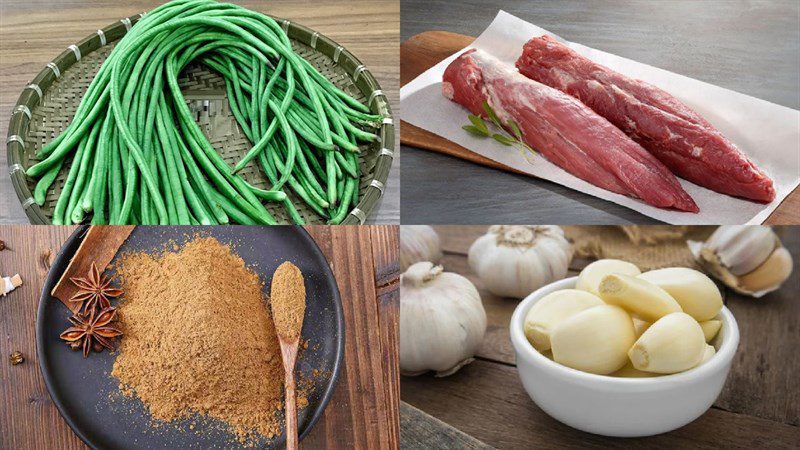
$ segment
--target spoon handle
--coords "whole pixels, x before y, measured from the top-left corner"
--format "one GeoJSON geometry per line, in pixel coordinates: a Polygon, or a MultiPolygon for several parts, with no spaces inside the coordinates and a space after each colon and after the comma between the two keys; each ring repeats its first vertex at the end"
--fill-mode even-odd
{"type": "Polygon", "coordinates": [[[282,354],[284,362],[285,376],[285,403],[286,437],[286,446],[287,450],[298,450],[298,430],[296,400],[296,384],[294,370],[298,346],[296,342],[292,344],[281,342],[282,354]]]}

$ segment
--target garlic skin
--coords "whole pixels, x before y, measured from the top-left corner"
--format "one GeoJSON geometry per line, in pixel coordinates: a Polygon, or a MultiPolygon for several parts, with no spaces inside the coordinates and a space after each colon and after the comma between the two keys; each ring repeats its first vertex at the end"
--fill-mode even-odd
{"type": "Polygon", "coordinates": [[[761,265],[779,244],[778,238],[769,226],[724,225],[717,228],[704,245],[705,249],[713,251],[719,257],[719,261],[733,274],[738,276],[751,272],[761,265]]]}
{"type": "Polygon", "coordinates": [[[413,264],[418,262],[427,261],[438,263],[443,256],[441,248],[440,238],[434,229],[427,225],[404,225],[400,227],[400,258],[401,270],[404,271],[413,264]]]}
{"type": "Polygon", "coordinates": [[[780,241],[771,228],[766,226],[724,225],[717,228],[706,242],[687,241],[687,243],[693,255],[702,268],[731,288],[742,294],[758,298],[778,289],[791,275],[793,268],[792,255],[781,245],[780,241]]]}
{"type": "Polygon", "coordinates": [[[710,320],[708,321],[700,322],[699,324],[704,334],[704,338],[707,343],[712,341],[716,336],[721,328],[722,322],[719,320],[710,320]]]}
{"type": "Polygon", "coordinates": [[[450,375],[473,360],[473,356],[482,343],[486,329],[487,319],[478,291],[470,281],[460,275],[443,271],[442,267],[428,262],[419,262],[411,266],[401,275],[400,288],[400,370],[403,375],[418,375],[433,369],[438,377],[450,375]]]}
{"type": "Polygon", "coordinates": [[[651,325],[635,343],[628,353],[629,357],[635,369],[656,373],[669,374],[681,372],[697,366],[703,358],[707,346],[703,332],[699,324],[688,314],[681,312],[677,312],[666,315],[651,325]]]}
{"type": "Polygon", "coordinates": [[[693,269],[681,267],[672,267],[645,272],[637,277],[654,284],[663,289],[678,302],[684,312],[695,318],[699,322],[709,320],[717,316],[723,305],[721,293],[714,282],[703,273],[693,269]]]}
{"type": "Polygon", "coordinates": [[[0,296],[5,296],[23,284],[22,280],[19,274],[17,274],[12,276],[8,276],[0,278],[0,296]]]}
{"type": "Polygon", "coordinates": [[[561,228],[556,226],[496,226],[489,227],[488,232],[476,240],[469,249],[468,258],[470,268],[480,279],[486,289],[497,296],[517,298],[522,298],[539,288],[547,284],[565,277],[572,258],[572,249],[561,228]]]}
{"type": "Polygon", "coordinates": [[[566,289],[554,292],[543,297],[533,305],[526,316],[524,323],[524,331],[528,340],[534,348],[540,352],[545,352],[551,348],[550,337],[551,332],[559,323],[576,314],[591,307],[605,304],[600,298],[587,292],[574,289],[566,289]]]}
{"type": "Polygon", "coordinates": [[[586,266],[580,273],[576,284],[576,288],[590,292],[599,296],[599,284],[606,275],[615,274],[620,274],[632,276],[638,276],[641,272],[639,268],[633,264],[625,261],[614,259],[602,259],[593,262],[586,266]]]}
{"type": "Polygon", "coordinates": [[[566,366],[586,372],[603,375],[615,372],[623,367],[628,362],[627,353],[636,339],[632,320],[629,314],[620,307],[609,305],[600,305],[584,310],[565,320],[556,326],[550,337],[554,361],[566,366]]]}
{"type": "Polygon", "coordinates": [[[649,322],[654,322],[671,313],[683,311],[676,300],[661,288],[641,278],[620,274],[612,274],[604,277],[599,286],[600,296],[606,303],[622,307],[639,318],[649,322]]]}

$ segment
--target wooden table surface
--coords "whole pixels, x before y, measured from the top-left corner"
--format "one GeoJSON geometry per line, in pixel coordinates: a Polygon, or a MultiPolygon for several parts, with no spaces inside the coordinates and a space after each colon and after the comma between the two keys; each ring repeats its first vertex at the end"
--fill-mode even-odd
{"type": "MultiPolygon", "coordinates": [[[[508,330],[509,320],[518,301],[490,295],[468,267],[466,255],[470,244],[487,230],[482,226],[437,226],[445,255],[442,264],[446,270],[462,274],[473,282],[481,294],[488,321],[486,337],[475,361],[452,376],[438,379],[430,375],[401,378],[401,400],[475,439],[463,448],[481,448],[474,441],[499,448],[627,447],[632,445],[665,448],[795,448],[800,440],[800,351],[800,304],[796,295],[800,289],[800,272],[797,268],[782,289],[759,299],[745,297],[724,290],[725,303],[737,320],[741,336],[739,346],[723,391],[711,409],[691,424],[672,432],[648,438],[626,439],[608,438],[579,431],[557,422],[536,406],[524,390],[518,376],[508,330]]],[[[796,262],[800,262],[800,229],[796,227],[779,230],[784,244],[791,252],[796,262]]],[[[571,265],[571,277],[587,263],[576,259],[571,265]]],[[[408,417],[409,425],[420,429],[431,428],[430,420],[419,420],[426,426],[418,426],[408,417]]],[[[413,409],[408,412],[404,404],[403,415],[420,415],[413,409]]],[[[454,435],[445,429],[440,434],[451,440],[454,435]]],[[[416,440],[406,448],[424,448],[416,440]]],[[[412,436],[406,437],[404,424],[403,442],[412,442],[412,436]]],[[[469,442],[468,438],[456,436],[459,442],[469,442]]]]}
{"type": "MultiPolygon", "coordinates": [[[[306,448],[349,448],[396,449],[399,441],[399,408],[398,323],[399,305],[398,278],[399,268],[397,251],[399,246],[397,226],[342,227],[308,226],[308,230],[327,258],[336,277],[343,302],[346,332],[345,358],[337,387],[324,415],[300,446],[306,448]]],[[[0,226],[0,237],[10,249],[0,252],[0,274],[19,273],[25,284],[7,296],[0,298],[0,414],[0,449],[82,449],[86,447],[71,431],[51,400],[40,372],[36,356],[35,329],[36,311],[44,277],[53,258],[75,227],[0,226]],[[12,366],[8,359],[12,351],[21,351],[26,359],[22,365],[12,366]]]]}
{"type": "MultiPolygon", "coordinates": [[[[464,0],[456,6],[446,0],[402,0],[401,41],[430,30],[444,30],[476,37],[487,27],[500,8],[570,40],[795,109],[800,109],[800,4],[794,0],[755,2],[740,0],[629,0],[594,2],[575,0],[464,0]]],[[[622,206],[546,181],[509,173],[403,145],[404,165],[401,192],[401,215],[403,224],[462,224],[529,223],[588,224],[653,223],[652,219],[622,206]]],[[[778,223],[799,223],[796,216],[778,223]]]]}
{"type": "MultiPolygon", "coordinates": [[[[158,0],[3,0],[0,4],[0,134],[5,142],[10,115],[21,91],[46,65],[69,45],[118,20],[150,9],[165,2],[158,0]]],[[[318,31],[347,48],[365,64],[381,85],[399,122],[399,13],[400,9],[399,0],[279,0],[266,2],[255,0],[226,0],[258,11],[289,19],[318,31]]],[[[400,223],[400,182],[399,127],[396,128],[397,149],[383,198],[366,223],[400,223]]],[[[0,224],[29,222],[14,191],[8,174],[6,148],[4,144],[0,153],[0,224]]]]}

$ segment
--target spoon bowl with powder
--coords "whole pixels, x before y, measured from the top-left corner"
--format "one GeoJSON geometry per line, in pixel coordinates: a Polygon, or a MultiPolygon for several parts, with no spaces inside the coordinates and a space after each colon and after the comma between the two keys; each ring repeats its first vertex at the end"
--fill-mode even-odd
{"type": "Polygon", "coordinates": [[[299,268],[287,260],[279,266],[272,278],[270,303],[275,329],[279,339],[285,374],[285,398],[286,438],[287,450],[298,449],[296,397],[295,367],[306,304],[306,296],[304,278],[299,268]]]}

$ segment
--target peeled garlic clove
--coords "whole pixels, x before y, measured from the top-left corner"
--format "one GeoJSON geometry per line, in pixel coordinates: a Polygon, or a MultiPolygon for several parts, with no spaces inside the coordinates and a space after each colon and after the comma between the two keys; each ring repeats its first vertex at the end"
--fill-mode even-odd
{"type": "Polygon", "coordinates": [[[781,247],[776,249],[772,253],[764,262],[764,263],[751,272],[740,276],[739,279],[739,284],[742,288],[752,292],[769,291],[777,289],[790,276],[793,269],[793,262],[791,254],[785,248],[781,247]]]}
{"type": "Polygon", "coordinates": [[[706,345],[701,362],[697,365],[701,365],[706,363],[707,362],[715,355],[716,351],[714,347],[710,345],[706,345]]]}
{"type": "Polygon", "coordinates": [[[548,294],[535,303],[528,312],[524,324],[524,333],[533,347],[542,352],[550,349],[550,335],[555,326],[564,320],[588,308],[604,304],[600,298],[587,292],[574,289],[565,289],[548,294]]]}
{"type": "Polygon", "coordinates": [[[683,311],[676,300],[669,295],[665,290],[643,279],[633,276],[618,274],[612,274],[604,277],[599,286],[600,297],[607,303],[620,306],[644,320],[653,322],[670,313],[683,311]]]}
{"type": "Polygon", "coordinates": [[[659,376],[659,374],[648,372],[643,371],[636,369],[633,365],[629,360],[624,367],[617,371],[610,374],[610,376],[616,377],[631,378],[643,378],[654,377],[659,376]]]}
{"type": "Polygon", "coordinates": [[[701,322],[699,324],[704,334],[705,341],[710,342],[718,333],[721,327],[722,322],[718,320],[711,320],[707,321],[701,322]]]}
{"type": "Polygon", "coordinates": [[[637,277],[652,283],[666,291],[670,296],[676,300],[681,307],[682,311],[690,315],[698,321],[704,321],[714,318],[719,312],[723,305],[721,293],[714,282],[703,273],[693,269],[682,267],[674,267],[649,271],[641,274],[637,277]]]}
{"type": "Polygon", "coordinates": [[[633,325],[630,315],[620,307],[609,305],[598,305],[590,308],[576,314],[557,325],[550,335],[553,357],[556,362],[575,369],[596,374],[609,374],[622,368],[627,362],[626,353],[635,340],[633,325]]]}
{"type": "Polygon", "coordinates": [[[580,273],[576,285],[576,289],[584,290],[599,296],[598,286],[605,276],[611,274],[621,274],[633,276],[639,275],[641,272],[639,268],[633,264],[625,261],[614,259],[601,259],[587,265],[580,273]]]}
{"type": "Polygon", "coordinates": [[[651,326],[651,323],[642,320],[634,317],[632,319],[634,327],[635,335],[637,339],[651,326]]]}
{"type": "Polygon", "coordinates": [[[650,372],[666,374],[682,372],[698,365],[702,359],[706,350],[706,344],[703,332],[697,321],[687,314],[682,312],[677,312],[666,315],[657,321],[637,340],[628,353],[630,359],[636,369],[650,372]]]}

